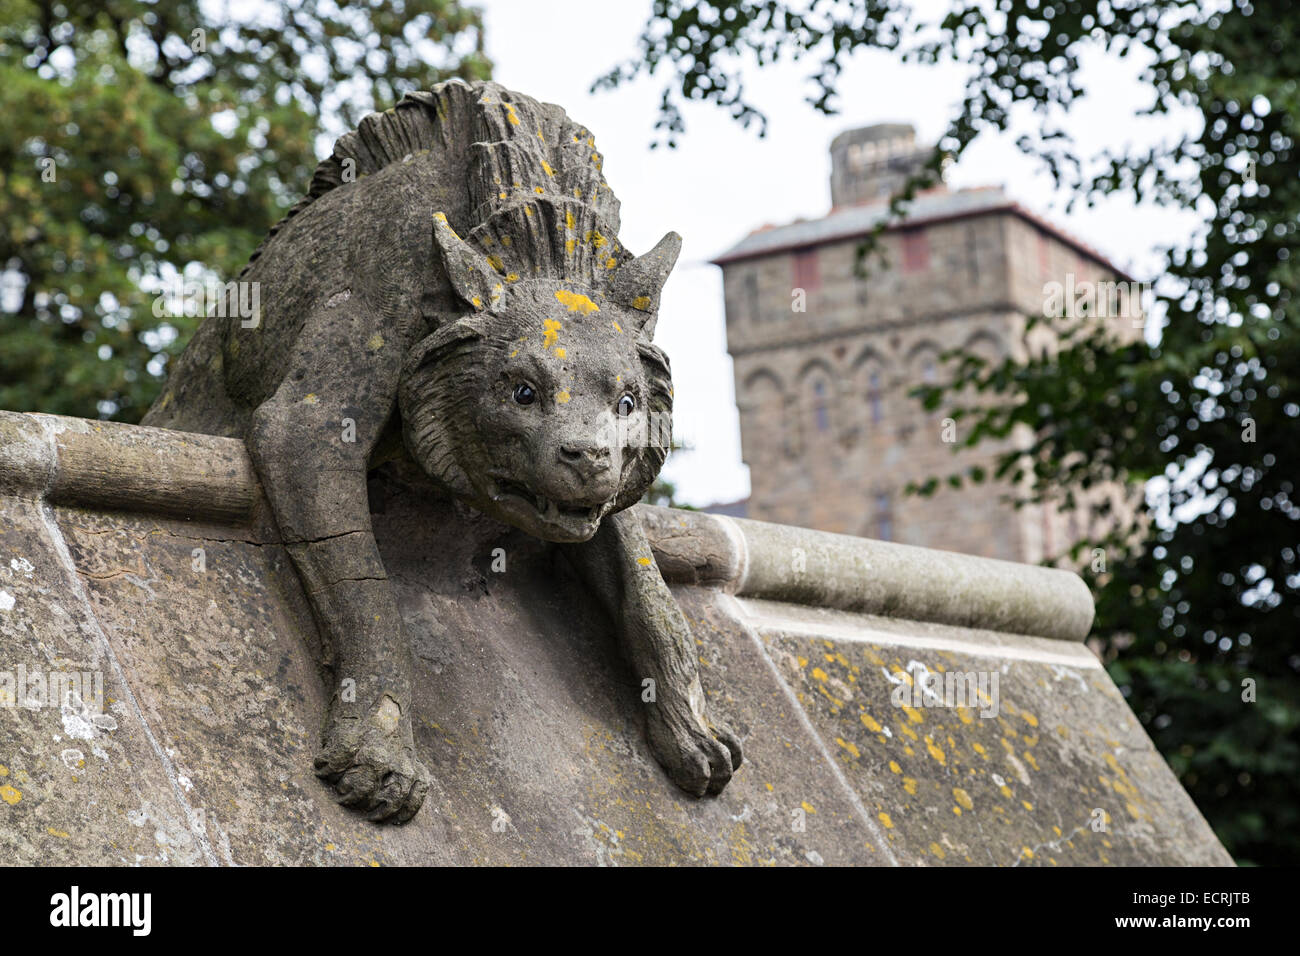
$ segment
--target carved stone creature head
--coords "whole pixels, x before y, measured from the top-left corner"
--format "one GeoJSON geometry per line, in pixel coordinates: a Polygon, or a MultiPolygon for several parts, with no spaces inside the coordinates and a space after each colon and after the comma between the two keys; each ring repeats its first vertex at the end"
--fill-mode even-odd
{"type": "Polygon", "coordinates": [[[650,342],[662,287],[680,251],[680,238],[671,232],[650,252],[635,259],[594,228],[581,229],[582,209],[542,201],[518,206],[474,230],[467,241],[458,237],[441,213],[434,218],[434,244],[462,313],[447,315],[436,330],[415,345],[405,364],[399,397],[407,446],[426,472],[449,491],[484,513],[548,541],[573,542],[590,539],[604,516],[629,507],[642,497],[660,471],[671,443],[672,388],[667,356],[650,342]]]}

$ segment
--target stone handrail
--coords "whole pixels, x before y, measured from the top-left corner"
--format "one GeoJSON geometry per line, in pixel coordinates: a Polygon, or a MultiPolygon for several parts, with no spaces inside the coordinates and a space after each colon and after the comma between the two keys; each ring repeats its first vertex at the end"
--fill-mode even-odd
{"type": "MultiPolygon", "coordinates": [[[[638,506],[662,571],[669,582],[715,587],[741,596],[1070,641],[1083,641],[1091,626],[1094,612],[1090,592],[1080,577],[1067,571],[691,511],[638,506]]],[[[262,497],[256,474],[240,440],[117,423],[0,411],[0,494],[43,499],[57,505],[154,513],[235,525],[251,523],[262,497]]]]}

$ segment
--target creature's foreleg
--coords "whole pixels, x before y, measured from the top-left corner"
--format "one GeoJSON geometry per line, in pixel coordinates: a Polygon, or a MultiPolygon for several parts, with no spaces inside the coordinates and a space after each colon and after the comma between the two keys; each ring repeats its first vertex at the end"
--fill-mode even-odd
{"type": "Polygon", "coordinates": [[[696,796],[720,793],[742,761],[741,742],[730,729],[710,717],[698,672],[695,645],[689,626],[657,567],[645,532],[635,513],[625,511],[605,518],[594,538],[582,544],[565,546],[565,551],[615,621],[624,651],[642,691],[646,711],[647,741],[657,759],[677,786],[696,796]]]}
{"type": "Polygon", "coordinates": [[[416,758],[410,720],[412,698],[410,649],[372,531],[366,485],[367,460],[393,409],[402,355],[398,343],[386,344],[364,315],[340,309],[327,311],[309,321],[296,351],[287,357],[285,378],[276,393],[255,411],[248,441],[250,452],[331,656],[335,682],[315,772],[334,785],[341,803],[369,814],[372,819],[406,822],[418,811],[429,786],[428,773],[416,758]]]}

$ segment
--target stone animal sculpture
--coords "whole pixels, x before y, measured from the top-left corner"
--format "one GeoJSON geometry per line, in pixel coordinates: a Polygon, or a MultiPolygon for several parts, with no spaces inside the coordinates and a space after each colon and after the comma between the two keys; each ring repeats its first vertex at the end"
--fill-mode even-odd
{"type": "Polygon", "coordinates": [[[453,81],[405,97],[394,109],[367,117],[317,168],[308,194],[275,226],[239,277],[258,286],[261,311],[251,318],[224,307],[204,322],[178,361],[144,424],[244,438],[324,639],[336,683],[314,767],[343,803],[379,821],[406,822],[418,812],[429,786],[428,772],[416,757],[411,726],[411,651],[372,531],[366,475],[395,446],[406,451],[442,490],[495,519],[562,546],[581,577],[611,614],[638,685],[652,678],[656,700],[645,708],[648,746],[674,782],[692,795],[718,794],[742,761],[739,739],[708,714],[689,627],[661,576],[638,518],[626,510],[643,496],[664,463],[672,395],[668,357],[651,343],[662,288],[681,248],[673,232],[639,258],[618,244],[619,204],[603,177],[592,134],[560,110],[494,84],[453,81]],[[654,423],[658,441],[640,440],[654,423]]]}

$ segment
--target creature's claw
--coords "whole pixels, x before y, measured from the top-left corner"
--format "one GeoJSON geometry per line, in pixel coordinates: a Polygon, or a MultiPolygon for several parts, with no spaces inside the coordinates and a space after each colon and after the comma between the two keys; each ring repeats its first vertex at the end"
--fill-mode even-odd
{"type": "Polygon", "coordinates": [[[743,752],[739,738],[726,726],[711,720],[701,721],[688,707],[676,708],[657,703],[647,716],[647,737],[652,752],[676,785],[696,797],[719,795],[743,762],[743,752]]]}
{"type": "Polygon", "coordinates": [[[315,759],[315,774],[333,785],[340,804],[364,813],[373,821],[401,824],[411,820],[421,807],[430,785],[430,773],[416,757],[409,719],[404,716],[392,718],[392,708],[381,703],[365,718],[331,716],[323,736],[324,742],[315,759]]]}

